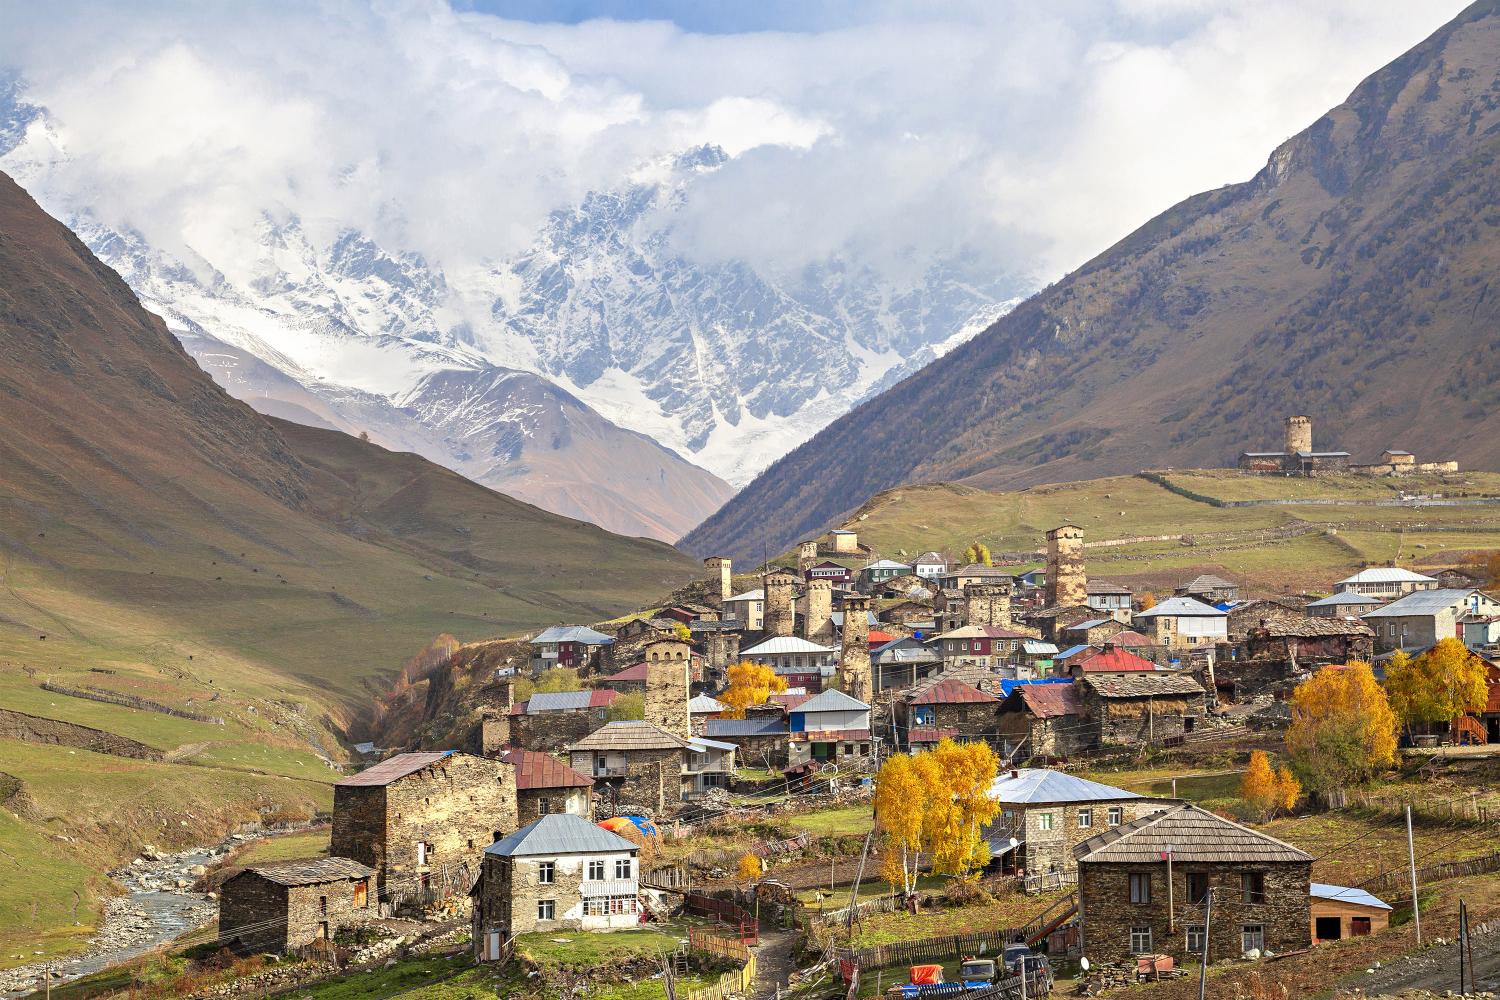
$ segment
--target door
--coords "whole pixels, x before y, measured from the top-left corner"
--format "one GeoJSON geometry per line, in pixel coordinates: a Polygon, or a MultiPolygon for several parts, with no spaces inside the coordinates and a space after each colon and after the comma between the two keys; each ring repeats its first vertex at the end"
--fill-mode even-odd
{"type": "Polygon", "coordinates": [[[487,933],[486,944],[486,956],[488,961],[498,961],[500,956],[500,951],[501,943],[499,930],[492,930],[487,933]]]}
{"type": "Polygon", "coordinates": [[[1351,920],[1351,936],[1367,936],[1371,934],[1371,917],[1353,917],[1351,920]]]}
{"type": "Polygon", "coordinates": [[[416,862],[419,867],[427,864],[427,846],[425,842],[419,841],[416,845],[416,862]]]}
{"type": "Polygon", "coordinates": [[[1315,919],[1314,937],[1319,941],[1334,941],[1341,939],[1341,919],[1336,916],[1320,916],[1315,919]]]}

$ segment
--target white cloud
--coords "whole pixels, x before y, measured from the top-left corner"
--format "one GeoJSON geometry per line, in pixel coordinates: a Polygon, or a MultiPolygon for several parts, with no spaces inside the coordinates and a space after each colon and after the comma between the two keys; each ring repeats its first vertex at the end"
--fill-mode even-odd
{"type": "Polygon", "coordinates": [[[536,24],[453,10],[437,0],[211,5],[158,2],[128,5],[0,1],[0,61],[20,68],[32,99],[48,107],[70,156],[61,174],[30,178],[62,200],[86,199],[106,224],[134,226],[165,250],[199,247],[221,268],[259,266],[248,244],[264,213],[297,212],[314,232],[352,225],[460,268],[526,245],[546,211],[621,178],[644,162],[692,143],[718,142],[736,159],[695,186],[676,238],[686,252],[785,270],[838,251],[890,268],[918,267],[932,254],[972,249],[1001,269],[1052,279],[1187,194],[1250,176],[1274,146],[1345,96],[1359,80],[1459,11],[1459,0],[1333,0],[1313,5],[1294,0],[1116,0],[1104,3],[880,4],[859,22],[809,31],[693,34],[661,21],[536,24]]]}

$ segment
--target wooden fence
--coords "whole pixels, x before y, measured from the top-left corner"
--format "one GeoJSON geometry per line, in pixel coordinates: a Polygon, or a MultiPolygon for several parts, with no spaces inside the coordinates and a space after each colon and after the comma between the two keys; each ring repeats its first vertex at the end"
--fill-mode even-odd
{"type": "Polygon", "coordinates": [[[835,949],[840,960],[847,960],[858,966],[872,968],[912,964],[941,959],[954,959],[983,954],[999,955],[1003,953],[1004,947],[1024,937],[1024,929],[1012,928],[958,935],[953,935],[881,945],[860,949],[835,949]]]}
{"type": "Polygon", "coordinates": [[[727,1000],[730,996],[748,994],[752,988],[756,973],[756,958],[743,941],[712,934],[700,928],[689,928],[689,947],[721,957],[725,957],[741,963],[739,970],[723,973],[715,983],[697,989],[678,994],[678,1000],[727,1000]]]}
{"type": "Polygon", "coordinates": [[[717,898],[698,893],[687,893],[684,897],[684,908],[687,913],[698,916],[711,917],[718,921],[738,927],[740,938],[747,944],[758,944],[758,924],[753,913],[731,900],[717,898]]]}
{"type": "Polygon", "coordinates": [[[681,865],[669,865],[654,868],[644,874],[641,880],[642,884],[649,888],[673,891],[682,891],[691,887],[691,872],[681,865]]]}
{"type": "Polygon", "coordinates": [[[898,894],[879,897],[835,910],[810,913],[808,922],[827,928],[850,922],[851,915],[856,920],[869,915],[898,912],[903,909],[903,898],[898,894]]]}
{"type": "Polygon", "coordinates": [[[1403,814],[1407,806],[1411,807],[1414,818],[1441,821],[1463,820],[1482,823],[1500,821],[1500,816],[1494,808],[1479,803],[1474,795],[1445,799],[1428,799],[1422,798],[1404,799],[1396,796],[1378,795],[1357,788],[1344,791],[1343,804],[1383,812],[1403,814]]]}
{"type": "MultiPolygon", "coordinates": [[[[1443,862],[1418,868],[1416,874],[1419,884],[1500,871],[1500,851],[1481,857],[1457,861],[1443,862]]],[[[1410,872],[1405,866],[1387,871],[1364,883],[1359,887],[1373,893],[1398,891],[1410,887],[1410,872]]]]}

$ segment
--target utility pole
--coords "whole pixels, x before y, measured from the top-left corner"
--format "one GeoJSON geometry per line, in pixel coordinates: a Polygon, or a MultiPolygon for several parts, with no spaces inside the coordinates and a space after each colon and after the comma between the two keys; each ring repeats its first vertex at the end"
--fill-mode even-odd
{"type": "Polygon", "coordinates": [[[1206,988],[1206,975],[1209,959],[1210,936],[1213,894],[1213,890],[1210,886],[1205,893],[1204,930],[1200,965],[1199,1000],[1205,1000],[1206,988]]]}
{"type": "Polygon", "coordinates": [[[1174,850],[1173,845],[1169,843],[1164,853],[1167,865],[1168,910],[1169,922],[1169,934],[1175,933],[1175,915],[1173,873],[1173,858],[1174,850]]]}
{"type": "Polygon", "coordinates": [[[1409,856],[1409,862],[1413,911],[1413,917],[1416,933],[1417,944],[1420,948],[1422,941],[1422,933],[1420,919],[1417,878],[1415,862],[1411,807],[1408,803],[1405,811],[1409,856]]]}
{"type": "Polygon", "coordinates": [[[1460,996],[1467,996],[1465,972],[1465,953],[1469,944],[1469,934],[1466,907],[1466,902],[1460,899],[1459,910],[1458,939],[1460,982],[1460,996]]]}

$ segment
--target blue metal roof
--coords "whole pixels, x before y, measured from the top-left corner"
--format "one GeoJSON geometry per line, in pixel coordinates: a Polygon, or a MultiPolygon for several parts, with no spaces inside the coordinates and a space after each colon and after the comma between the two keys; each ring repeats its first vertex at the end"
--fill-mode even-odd
{"type": "Polygon", "coordinates": [[[1311,898],[1325,899],[1386,910],[1392,910],[1391,906],[1363,889],[1314,882],[1309,885],[1311,898]]]}
{"type": "Polygon", "coordinates": [[[1073,684],[1073,679],[1068,677],[1060,678],[1044,678],[1020,680],[1014,679],[1003,679],[999,681],[1003,695],[1008,696],[1016,687],[1035,684],[1073,684]]]}
{"type": "Polygon", "coordinates": [[[774,717],[757,719],[711,719],[706,722],[705,735],[711,738],[720,738],[785,735],[789,732],[782,718],[774,717]]]}
{"type": "Polygon", "coordinates": [[[503,856],[537,856],[586,853],[616,853],[626,851],[635,852],[637,848],[635,844],[576,815],[564,813],[553,813],[542,817],[486,848],[485,854],[503,856]]]}

